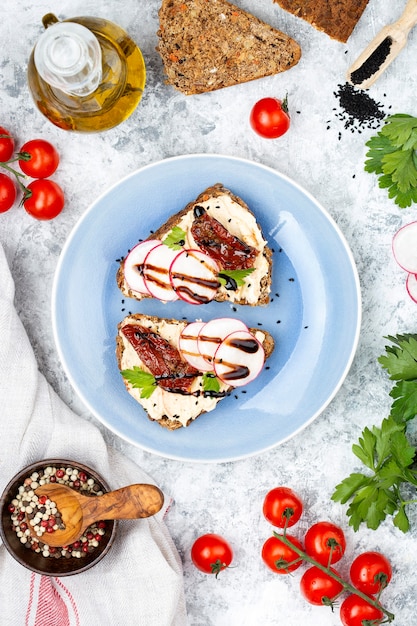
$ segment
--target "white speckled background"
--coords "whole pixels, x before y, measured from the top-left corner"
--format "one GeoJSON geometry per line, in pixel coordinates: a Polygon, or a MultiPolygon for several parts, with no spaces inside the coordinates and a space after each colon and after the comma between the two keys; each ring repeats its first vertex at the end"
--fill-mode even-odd
{"type": "MultiPolygon", "coordinates": [[[[336,42],[272,4],[272,0],[236,0],[238,4],[296,38],[304,51],[300,64],[285,74],[209,94],[187,98],[164,83],[161,61],[155,51],[158,1],[42,0],[33,3],[17,0],[0,4],[0,122],[14,134],[18,144],[40,136],[54,143],[61,153],[61,166],[54,177],[65,190],[67,200],[64,212],[52,222],[36,222],[17,206],[0,217],[0,241],[4,246],[16,284],[16,304],[35,350],[41,370],[63,399],[88,420],[92,418],[74,394],[59,363],[51,332],[50,290],[60,251],[74,224],[98,195],[130,172],[146,164],[174,155],[203,152],[243,157],[271,166],[304,186],[333,216],[350,244],[359,271],[363,298],[363,323],[357,354],[342,389],[321,416],[293,439],[266,454],[231,463],[217,464],[183,463],[154,456],[128,444],[106,431],[106,438],[144,467],[176,501],[166,520],[182,559],[190,626],[300,626],[337,626],[340,622],[336,611],[309,605],[299,596],[297,571],[292,577],[278,576],[266,569],[260,558],[261,545],[272,531],[260,512],[265,492],[279,484],[290,485],[304,497],[306,510],[299,532],[320,519],[329,519],[345,528],[349,547],[340,569],[346,575],[352,556],[366,549],[382,550],[392,561],[395,579],[384,594],[386,605],[395,613],[397,626],[416,626],[415,581],[417,510],[410,511],[412,530],[405,536],[394,528],[389,520],[376,531],[362,529],[355,534],[348,526],[344,507],[329,500],[336,483],[359,467],[350,449],[365,425],[379,424],[389,411],[391,383],[376,361],[385,348],[384,336],[398,332],[417,332],[417,306],[405,294],[404,275],[391,256],[391,238],[398,227],[416,218],[417,206],[401,211],[377,185],[376,178],[364,172],[365,142],[373,131],[347,132],[337,117],[338,102],[333,94],[350,64],[382,26],[398,18],[406,1],[371,0],[347,45],[336,42]],[[120,24],[141,45],[147,67],[147,89],[138,110],[118,128],[96,135],[71,134],[53,127],[33,106],[25,80],[28,56],[42,30],[41,17],[50,10],[62,18],[80,15],[97,15],[120,24]],[[199,573],[190,563],[189,550],[194,539],[205,531],[223,534],[235,548],[235,567],[217,579],[199,573]],[[252,132],[247,121],[251,107],[262,96],[282,97],[288,92],[293,121],[289,132],[277,141],[262,140],[252,132]]],[[[416,66],[417,32],[412,32],[407,48],[369,92],[387,111],[417,114],[417,89],[416,66]]]]}

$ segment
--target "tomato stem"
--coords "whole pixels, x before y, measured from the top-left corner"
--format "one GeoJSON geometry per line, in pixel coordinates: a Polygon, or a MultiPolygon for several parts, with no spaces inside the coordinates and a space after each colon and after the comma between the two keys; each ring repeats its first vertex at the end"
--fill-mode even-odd
{"type": "MultiPolygon", "coordinates": [[[[29,156],[28,153],[18,153],[18,156],[9,160],[5,162],[0,162],[0,166],[9,172],[14,175],[17,184],[23,194],[22,202],[32,195],[30,190],[25,186],[21,179],[26,179],[26,176],[22,173],[10,166],[10,164],[20,160],[19,155],[25,154],[29,156]]],[[[22,160],[28,160],[26,157],[22,160]]]]}
{"type": "Polygon", "coordinates": [[[285,97],[282,102],[282,108],[287,114],[289,113],[288,104],[288,92],[285,96],[285,97]]]}
{"type": "MultiPolygon", "coordinates": [[[[341,584],[343,588],[343,591],[347,591],[360,597],[371,605],[380,610],[386,615],[387,619],[385,623],[389,623],[393,621],[395,617],[394,614],[385,609],[379,600],[379,598],[376,599],[362,592],[346,581],[333,571],[330,567],[330,562],[327,566],[323,565],[310,556],[305,552],[287,539],[286,534],[286,529],[284,526],[284,533],[281,535],[273,531],[273,535],[288,547],[298,554],[301,559],[316,567],[341,584]]],[[[377,624],[382,622],[376,622],[377,624]]]]}

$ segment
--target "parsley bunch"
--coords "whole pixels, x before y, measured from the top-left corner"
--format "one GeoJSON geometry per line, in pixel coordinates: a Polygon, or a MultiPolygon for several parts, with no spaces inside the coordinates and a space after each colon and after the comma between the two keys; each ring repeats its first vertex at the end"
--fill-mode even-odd
{"type": "Polygon", "coordinates": [[[352,445],[352,451],[366,467],[366,471],[353,473],[336,486],[332,499],[344,503],[351,501],[347,513],[350,525],[357,531],[361,523],[366,523],[368,528],[376,529],[389,515],[393,516],[393,524],[404,532],[409,530],[409,522],[406,509],[409,504],[417,503],[417,482],[416,449],[407,435],[407,423],[417,415],[417,333],[386,337],[393,345],[385,347],[387,353],[377,360],[390,375],[390,379],[396,381],[390,395],[393,399],[389,417],[384,419],[380,427],[365,428],[357,444],[352,445]]]}
{"type": "Polygon", "coordinates": [[[369,149],[366,155],[368,158],[365,162],[365,170],[378,175],[380,187],[388,189],[388,194],[400,208],[405,208],[417,201],[417,118],[406,114],[396,114],[388,117],[382,129],[365,144],[369,149]]]}

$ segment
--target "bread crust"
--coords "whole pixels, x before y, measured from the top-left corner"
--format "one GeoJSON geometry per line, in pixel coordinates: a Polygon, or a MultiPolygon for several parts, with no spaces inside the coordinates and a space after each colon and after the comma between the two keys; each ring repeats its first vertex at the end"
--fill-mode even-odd
{"type": "MultiPolygon", "coordinates": [[[[175,227],[188,212],[193,210],[193,207],[209,198],[216,198],[223,195],[227,195],[243,209],[253,216],[260,232],[262,232],[254,214],[243,200],[234,194],[221,183],[217,183],[205,189],[195,200],[188,203],[185,208],[173,215],[155,231],[147,237],[147,240],[157,239],[161,239],[175,227]]],[[[261,305],[263,306],[268,304],[272,274],[272,251],[266,244],[263,253],[267,261],[268,269],[267,273],[261,278],[260,287],[260,295],[258,299],[255,303],[248,303],[244,298],[238,299],[233,299],[233,304],[256,306],[261,305]]],[[[118,269],[116,278],[118,286],[122,293],[128,297],[136,299],[149,298],[150,296],[144,295],[140,295],[131,290],[124,279],[124,259],[122,259],[118,269]]],[[[230,296],[228,292],[223,291],[219,291],[214,300],[218,302],[227,301],[230,296]]]]}
{"type": "Polygon", "coordinates": [[[297,64],[301,56],[301,48],[295,40],[249,13],[225,0],[163,0],[159,12],[158,51],[162,59],[168,83],[186,95],[198,94],[246,82],[285,71],[297,64]]]}
{"type": "Polygon", "coordinates": [[[369,0],[272,0],[285,10],[303,19],[312,25],[316,29],[324,32],[334,39],[343,43],[347,41],[360,18],[367,5],[369,0]]]}
{"type": "MultiPolygon", "coordinates": [[[[155,316],[138,313],[126,316],[117,326],[118,333],[116,337],[116,358],[119,370],[122,370],[122,361],[124,350],[124,342],[121,335],[121,328],[126,324],[130,323],[147,324],[145,323],[157,324],[163,322],[170,324],[174,324],[184,327],[190,322],[171,318],[162,318],[155,316]]],[[[250,331],[254,334],[259,331],[263,333],[264,337],[262,344],[265,352],[265,359],[269,358],[274,350],[275,342],[271,334],[267,331],[263,329],[259,329],[251,328],[250,331]]],[[[147,416],[152,422],[156,422],[161,426],[170,430],[175,430],[184,426],[182,423],[176,420],[171,419],[167,415],[163,415],[157,420],[149,416],[145,407],[143,407],[147,416]]],[[[202,410],[197,416],[188,420],[185,427],[187,427],[206,411],[202,410]]],[[[130,393],[130,387],[127,381],[123,379],[127,392],[130,393]]],[[[229,387],[227,392],[231,391],[234,387],[229,387]]],[[[138,364],[140,364],[140,359],[137,357],[138,364]]],[[[220,397],[217,402],[221,401],[220,397]]]]}

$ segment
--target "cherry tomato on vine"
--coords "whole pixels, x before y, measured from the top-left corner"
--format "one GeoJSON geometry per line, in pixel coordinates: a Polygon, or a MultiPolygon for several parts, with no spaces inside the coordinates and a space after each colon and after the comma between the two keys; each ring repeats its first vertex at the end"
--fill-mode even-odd
{"type": "Polygon", "coordinates": [[[0,173],[0,213],[8,211],[13,205],[15,201],[16,197],[16,188],[14,183],[12,179],[8,176],[6,174],[0,173]]]}
{"type": "Polygon", "coordinates": [[[23,205],[27,212],[34,217],[40,220],[50,220],[57,216],[62,210],[65,203],[64,194],[60,186],[56,183],[48,179],[38,179],[30,183],[27,188],[32,194],[28,199],[24,200],[23,205]]]}
{"type": "Polygon", "coordinates": [[[343,602],[340,609],[340,618],[343,626],[362,626],[366,623],[373,624],[373,623],[378,624],[380,620],[384,617],[383,611],[373,606],[360,597],[353,594],[347,597],[343,602]]]}
{"type": "Polygon", "coordinates": [[[5,162],[9,160],[13,156],[14,148],[14,139],[6,129],[0,126],[0,162],[5,162]],[[7,137],[2,136],[7,134],[7,137]]]}
{"type": "Polygon", "coordinates": [[[55,172],[59,163],[59,155],[55,147],[50,143],[42,139],[34,139],[25,143],[20,150],[20,154],[25,153],[31,156],[28,160],[19,159],[19,166],[23,173],[33,178],[47,178],[55,172]]]}
{"type": "Polygon", "coordinates": [[[227,568],[231,563],[233,559],[233,552],[231,547],[227,541],[219,535],[210,533],[201,536],[195,541],[191,549],[191,558],[194,565],[201,571],[209,574],[214,573],[217,579],[219,572],[227,568]]]}
{"type": "Polygon", "coordinates": [[[308,555],[312,557],[321,564],[326,566],[330,563],[335,563],[340,560],[344,553],[346,546],[346,542],[344,534],[341,528],[329,522],[323,521],[315,524],[309,528],[305,536],[305,550],[308,555]]]}
{"type": "MultiPolygon", "coordinates": [[[[334,599],[343,591],[343,585],[328,574],[324,572],[314,565],[305,571],[300,581],[300,590],[305,599],[310,603],[316,605],[325,605],[329,606],[334,599]]],[[[337,575],[340,575],[331,567],[330,571],[337,575]]]]}
{"type": "Polygon", "coordinates": [[[392,569],[389,561],[385,556],[377,552],[370,551],[358,555],[351,564],[350,573],[350,577],[353,585],[358,589],[368,595],[378,594],[390,581],[392,576],[392,569]]]}
{"type": "Polygon", "coordinates": [[[273,139],[281,136],[286,133],[290,126],[290,118],[288,112],[287,97],[282,101],[276,98],[271,97],[267,97],[256,102],[251,111],[250,116],[250,124],[253,130],[262,137],[273,139]]]}
{"type": "Polygon", "coordinates": [[[276,487],[266,494],[263,505],[263,513],[265,518],[274,526],[281,528],[293,526],[300,518],[303,510],[303,505],[299,497],[290,488],[284,487],[276,487]]]}
{"type": "MultiPolygon", "coordinates": [[[[273,572],[280,574],[286,574],[295,570],[301,565],[302,560],[296,552],[286,545],[276,537],[272,536],[267,539],[263,545],[261,554],[264,562],[273,572]]],[[[287,534],[286,537],[293,545],[302,550],[301,542],[297,538],[287,534]]]]}

